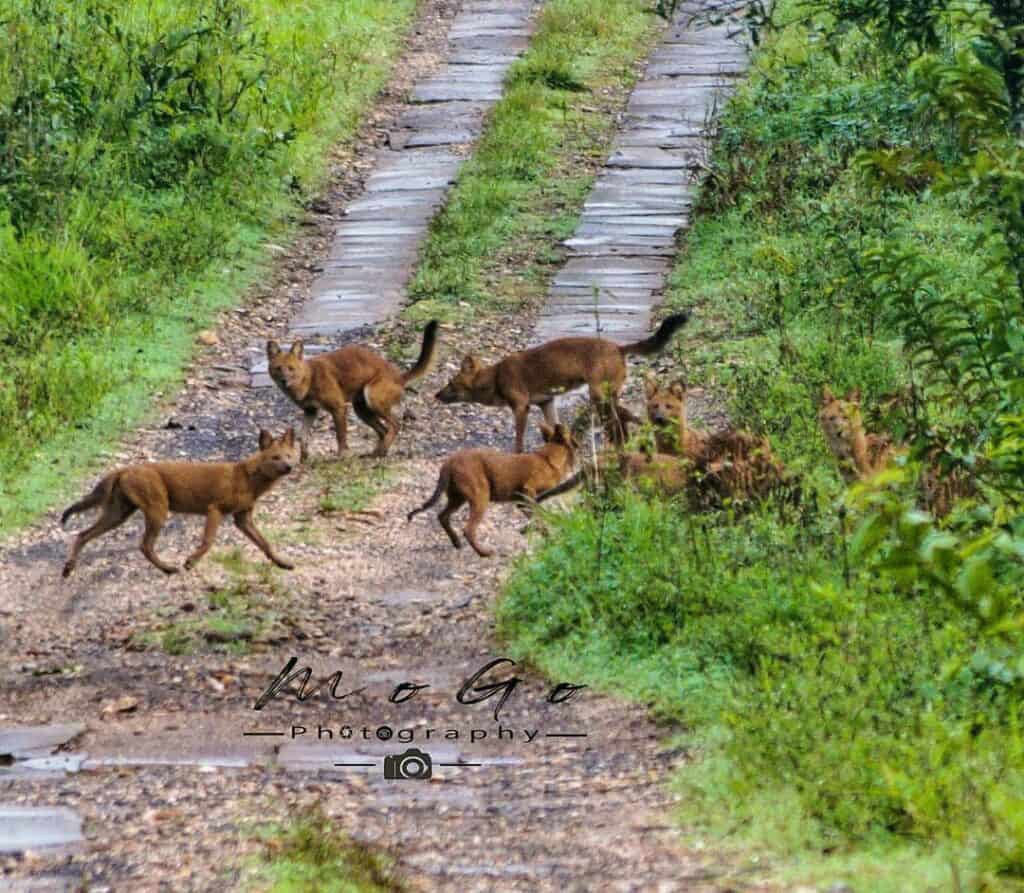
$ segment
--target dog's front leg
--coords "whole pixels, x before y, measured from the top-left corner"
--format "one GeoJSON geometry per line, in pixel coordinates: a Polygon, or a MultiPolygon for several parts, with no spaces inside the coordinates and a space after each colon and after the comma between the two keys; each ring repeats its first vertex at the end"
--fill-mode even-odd
{"type": "Polygon", "coordinates": [[[190,570],[208,552],[212,545],[223,516],[220,510],[212,506],[208,511],[202,540],[197,550],[185,560],[185,569],[190,570]]]}
{"type": "Polygon", "coordinates": [[[257,545],[272,562],[283,569],[294,569],[294,564],[283,559],[276,555],[270,545],[255,527],[252,516],[252,510],[235,513],[234,518],[236,525],[253,543],[257,545]]]}
{"type": "Polygon", "coordinates": [[[342,403],[340,407],[331,409],[330,411],[333,419],[335,430],[337,446],[337,451],[339,455],[343,454],[348,449],[347,438],[347,425],[348,403],[342,403]]]}
{"type": "Polygon", "coordinates": [[[530,404],[527,402],[522,404],[514,405],[513,409],[515,420],[515,450],[518,454],[524,452],[525,444],[525,435],[528,419],[530,404]]]}
{"type": "Polygon", "coordinates": [[[300,439],[300,460],[305,462],[308,458],[309,452],[309,443],[314,425],[318,416],[318,409],[314,407],[305,409],[304,410],[301,438],[300,439]]]}

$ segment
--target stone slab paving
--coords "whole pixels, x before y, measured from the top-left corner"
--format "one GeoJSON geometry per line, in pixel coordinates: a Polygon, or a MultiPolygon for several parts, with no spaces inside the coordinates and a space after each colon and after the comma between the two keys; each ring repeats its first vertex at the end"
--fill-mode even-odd
{"type": "MultiPolygon", "coordinates": [[[[383,320],[399,309],[431,219],[437,213],[466,156],[468,145],[480,135],[486,113],[502,95],[504,78],[511,63],[527,48],[540,0],[466,0],[448,32],[449,51],[440,70],[414,86],[407,107],[389,133],[389,146],[378,152],[362,196],[348,206],[311,297],[293,321],[288,337],[327,339],[383,320]]],[[[262,356],[251,368],[253,387],[271,385],[262,356]]],[[[333,346],[311,344],[309,354],[333,346]]]]}
{"type": "Polygon", "coordinates": [[[707,152],[708,124],[747,62],[747,51],[735,35],[741,30],[735,22],[705,28],[692,21],[701,8],[691,2],[679,9],[674,21],[668,26],[631,95],[609,157],[586,202],[575,234],[564,243],[571,254],[553,281],[535,331],[535,342],[558,337],[601,333],[620,340],[643,337],[651,328],[651,310],[660,302],[680,232],[688,225],[699,159],[707,152]]]}

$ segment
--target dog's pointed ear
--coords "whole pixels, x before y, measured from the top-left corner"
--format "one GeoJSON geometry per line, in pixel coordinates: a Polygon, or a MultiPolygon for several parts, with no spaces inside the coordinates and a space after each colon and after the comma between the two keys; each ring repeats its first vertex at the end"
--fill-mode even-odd
{"type": "Polygon", "coordinates": [[[304,345],[302,339],[296,339],[292,345],[289,353],[301,361],[304,355],[304,345]]]}
{"type": "Polygon", "coordinates": [[[849,390],[846,395],[845,399],[849,402],[860,403],[862,398],[861,387],[857,387],[849,390]]]}
{"type": "Polygon", "coordinates": [[[657,392],[659,386],[656,378],[653,373],[648,372],[645,377],[644,381],[645,393],[647,399],[651,399],[657,392]]]}
{"type": "Polygon", "coordinates": [[[685,399],[686,395],[686,386],[684,380],[680,379],[672,383],[669,390],[672,395],[681,399],[685,399]]]}
{"type": "Polygon", "coordinates": [[[266,347],[266,349],[268,360],[272,360],[281,353],[280,345],[275,340],[268,340],[266,347]]]}
{"type": "Polygon", "coordinates": [[[479,361],[474,355],[467,355],[462,358],[460,369],[463,373],[470,374],[475,373],[479,366],[479,361]]]}
{"type": "Polygon", "coordinates": [[[831,402],[835,399],[833,393],[829,385],[823,385],[820,396],[820,401],[823,405],[831,402]]]}
{"type": "Polygon", "coordinates": [[[556,434],[557,428],[553,428],[547,424],[542,422],[540,425],[540,432],[545,443],[546,442],[550,442],[555,438],[556,434]]]}
{"type": "Polygon", "coordinates": [[[287,445],[292,446],[294,445],[296,435],[294,427],[289,427],[283,438],[284,441],[287,445]]]}
{"type": "Polygon", "coordinates": [[[261,428],[259,432],[259,437],[258,444],[260,450],[265,450],[269,448],[273,441],[273,438],[270,432],[261,428]]]}

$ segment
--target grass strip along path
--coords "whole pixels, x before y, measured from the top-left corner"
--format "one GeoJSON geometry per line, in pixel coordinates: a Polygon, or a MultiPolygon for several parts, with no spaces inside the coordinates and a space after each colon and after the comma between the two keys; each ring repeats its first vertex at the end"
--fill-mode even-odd
{"type": "Polygon", "coordinates": [[[598,164],[603,161],[615,126],[614,114],[636,76],[635,63],[658,32],[661,23],[644,4],[625,0],[549,0],[541,15],[528,52],[510,70],[504,96],[494,109],[472,158],[466,163],[442,213],[434,221],[410,290],[410,306],[403,312],[406,319],[464,321],[499,311],[522,310],[543,294],[543,287],[562,254],[557,246],[571,233],[598,164]]]}

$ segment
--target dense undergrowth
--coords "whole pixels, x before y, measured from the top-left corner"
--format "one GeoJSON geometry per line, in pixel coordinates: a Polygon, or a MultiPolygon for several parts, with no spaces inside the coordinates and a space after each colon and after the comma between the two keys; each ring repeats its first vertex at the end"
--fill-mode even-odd
{"type": "Polygon", "coordinates": [[[537,288],[546,263],[556,258],[550,247],[569,236],[592,179],[587,157],[604,157],[614,122],[602,105],[601,91],[633,82],[633,64],[655,32],[655,16],[636,0],[547,0],[526,54],[511,67],[503,97],[493,110],[472,158],[465,165],[442,213],[433,221],[410,292],[412,303],[407,312],[417,318],[466,319],[478,312],[516,304],[537,288]]]}
{"type": "Polygon", "coordinates": [[[263,259],[262,242],[318,184],[330,143],[354,132],[361,114],[381,84],[416,0],[347,0],[343,3],[283,2],[279,0],[200,0],[115,3],[15,0],[0,13],[0,493],[0,531],[47,505],[100,446],[147,410],[154,391],[172,383],[191,352],[192,335],[216,310],[238,299],[263,259]]]}
{"type": "Polygon", "coordinates": [[[552,536],[517,569],[501,606],[501,627],[519,655],[632,695],[687,723],[698,760],[680,773],[684,824],[772,858],[773,871],[813,880],[841,877],[858,890],[1008,890],[1024,888],[1024,519],[1021,515],[1024,373],[1021,155],[1014,40],[1001,7],[845,2],[841,28],[824,2],[809,20],[806,5],[775,8],[749,79],[724,112],[695,224],[680,254],[668,303],[695,309],[695,320],[676,358],[688,382],[723,393],[737,422],[768,434],[785,461],[805,478],[800,510],[768,504],[752,512],[695,515],[648,492],[601,494],[552,524],[552,536]],[[875,479],[845,491],[816,420],[818,394],[826,383],[836,392],[861,387],[870,430],[884,430],[908,446],[908,456],[875,479]],[[978,493],[941,520],[919,508],[914,480],[925,466],[977,475],[978,493]]]}

